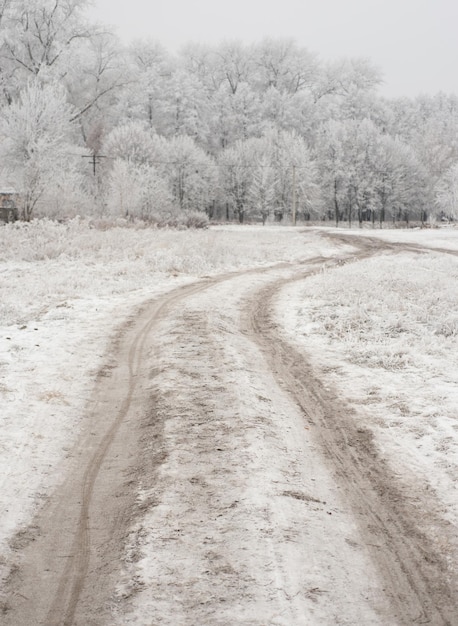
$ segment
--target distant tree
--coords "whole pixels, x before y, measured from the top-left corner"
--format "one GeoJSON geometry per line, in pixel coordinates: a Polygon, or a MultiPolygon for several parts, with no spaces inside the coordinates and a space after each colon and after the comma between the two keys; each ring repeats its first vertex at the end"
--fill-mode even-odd
{"type": "Polygon", "coordinates": [[[158,222],[167,221],[177,214],[177,207],[167,181],[164,177],[160,175],[156,167],[145,165],[139,169],[138,176],[138,181],[141,192],[141,201],[139,217],[144,220],[152,220],[158,222]]]}
{"type": "Polygon", "coordinates": [[[176,66],[175,62],[162,45],[154,41],[146,41],[140,40],[132,43],[128,50],[129,73],[131,80],[123,95],[124,99],[123,103],[128,117],[135,120],[146,121],[150,127],[160,130],[164,123],[164,116],[165,102],[164,95],[176,66]]]}
{"type": "Polygon", "coordinates": [[[277,127],[280,129],[291,130],[293,115],[292,95],[280,90],[276,87],[272,86],[267,88],[261,100],[261,108],[262,114],[268,125],[277,127]]]}
{"type": "Polygon", "coordinates": [[[316,143],[316,148],[321,179],[322,191],[327,209],[327,214],[334,217],[336,226],[343,217],[344,210],[350,187],[350,173],[347,168],[346,133],[345,127],[342,123],[331,120],[321,126],[316,143]]]}
{"type": "Polygon", "coordinates": [[[108,177],[108,192],[107,196],[108,210],[110,214],[128,218],[135,218],[150,221],[160,221],[174,213],[173,201],[165,180],[158,175],[156,168],[145,164],[140,164],[118,158],[113,164],[108,177]]]}
{"type": "Polygon", "coordinates": [[[59,181],[73,175],[78,169],[78,162],[82,160],[78,155],[78,150],[73,144],[75,133],[75,127],[71,120],[74,110],[66,101],[66,94],[64,89],[58,85],[44,85],[32,79],[16,100],[9,106],[4,107],[0,121],[1,157],[9,176],[20,194],[23,218],[28,221],[32,218],[35,207],[59,181]]]}
{"type": "Polygon", "coordinates": [[[190,42],[181,48],[178,58],[179,66],[184,69],[186,73],[195,76],[205,89],[206,93],[210,97],[213,92],[218,89],[221,83],[220,77],[216,77],[215,60],[214,49],[209,45],[196,42],[190,42]]]}
{"type": "Polygon", "coordinates": [[[117,158],[132,162],[137,165],[148,164],[152,164],[155,158],[160,158],[160,152],[158,146],[158,139],[154,132],[143,123],[139,121],[133,121],[118,126],[111,131],[105,139],[101,147],[104,156],[113,159],[117,158]]]}
{"type": "Polygon", "coordinates": [[[68,92],[67,100],[76,107],[73,112],[74,120],[78,119],[84,141],[93,135],[93,128],[100,125],[99,120],[102,116],[106,127],[110,128],[110,119],[115,99],[129,80],[126,70],[125,56],[118,39],[106,29],[88,23],[84,13],[91,0],[15,0],[9,3],[4,0],[0,10],[4,9],[0,22],[0,92],[9,104],[15,99],[31,77],[45,84],[61,84],[68,92]]]}
{"type": "Polygon", "coordinates": [[[316,103],[321,99],[328,97],[337,98],[341,101],[356,94],[361,94],[373,90],[382,83],[382,74],[380,69],[364,58],[345,58],[325,64],[318,76],[312,88],[316,103]]]}
{"type": "Polygon", "coordinates": [[[220,44],[213,49],[213,60],[212,60],[214,80],[218,87],[223,84],[227,85],[234,96],[240,84],[245,83],[249,83],[253,72],[253,60],[251,47],[246,46],[238,41],[227,41],[220,44]]]}
{"type": "Polygon", "coordinates": [[[412,149],[402,142],[382,133],[370,119],[358,120],[332,121],[322,126],[320,139],[317,143],[318,160],[320,165],[324,195],[337,223],[345,217],[350,224],[356,216],[360,224],[368,218],[374,220],[377,212],[380,225],[389,217],[395,220],[404,218],[410,214],[420,215],[420,209],[427,197],[424,172],[412,149]]]}
{"type": "Polygon", "coordinates": [[[30,78],[35,77],[46,83],[63,81],[75,65],[79,47],[96,35],[97,29],[87,23],[84,17],[84,11],[88,4],[88,0],[16,0],[9,2],[3,1],[0,26],[2,31],[0,50],[0,64],[4,81],[3,87],[5,96],[8,102],[12,101],[30,78]]]}
{"type": "Polygon", "coordinates": [[[277,215],[282,216],[291,213],[295,204],[296,213],[319,213],[321,206],[320,189],[318,183],[318,172],[305,140],[293,131],[280,131],[272,129],[263,136],[269,145],[270,161],[275,173],[275,202],[277,215]]]}
{"type": "Polygon", "coordinates": [[[80,168],[73,158],[70,167],[63,172],[56,172],[56,176],[50,180],[46,187],[33,212],[33,218],[39,218],[44,217],[55,220],[64,220],[73,218],[77,216],[88,216],[94,214],[94,205],[93,200],[87,191],[83,160],[81,159],[80,168]]]}
{"type": "Polygon", "coordinates": [[[219,170],[221,197],[222,201],[231,206],[240,223],[244,222],[245,215],[249,206],[249,191],[252,178],[252,154],[245,141],[237,141],[233,146],[221,152],[218,160],[219,170]]]}
{"type": "Polygon", "coordinates": [[[391,136],[400,138],[404,142],[412,147],[425,169],[432,188],[447,171],[452,166],[458,161],[458,95],[454,94],[448,95],[440,93],[433,96],[424,95],[414,99],[406,98],[399,98],[391,100],[385,102],[385,106],[390,112],[390,119],[385,129],[391,136]]]}
{"type": "MultiPolygon", "coordinates": [[[[59,164],[66,164],[66,173],[52,202],[58,214],[62,196],[72,197],[78,185],[103,204],[114,159],[124,160],[125,175],[165,181],[179,210],[208,209],[216,194],[242,221],[249,210],[260,217],[273,210],[279,218],[295,209],[297,214],[323,216],[323,200],[328,218],[349,220],[396,220],[422,215],[442,189],[448,170],[458,162],[458,97],[443,94],[391,100],[378,97],[376,91],[381,81],[381,71],[366,59],[342,59],[326,64],[311,52],[288,39],[267,39],[249,46],[233,40],[216,45],[188,44],[176,57],[155,41],[136,41],[126,49],[108,29],[88,23],[83,13],[91,0],[0,0],[0,108],[6,135],[0,153],[13,155],[15,141],[7,129],[26,93],[41,86],[58,92],[70,130],[65,142],[74,148],[62,152],[59,164]],[[85,145],[85,156],[94,156],[97,174],[80,158],[78,168],[68,155],[78,153],[73,144],[85,145]]],[[[21,161],[12,156],[5,161],[21,188],[35,188],[29,207],[45,203],[42,186],[50,193],[60,165],[46,169],[52,158],[36,158],[36,150],[21,161]]],[[[49,139],[63,127],[57,114],[57,127],[42,134],[49,139]]],[[[42,137],[39,150],[46,153],[42,137]]]]}
{"type": "Polygon", "coordinates": [[[130,75],[125,53],[120,46],[119,40],[113,35],[107,32],[95,34],[81,41],[67,68],[66,73],[62,80],[68,92],[68,99],[75,108],[73,119],[79,122],[83,137],[86,141],[91,129],[103,119],[105,129],[115,125],[119,117],[117,109],[120,98],[124,91],[133,81],[130,75]]]}
{"type": "Polygon", "coordinates": [[[419,110],[419,118],[417,128],[411,143],[419,157],[432,177],[433,186],[458,160],[458,95],[447,96],[440,93],[434,96],[418,98],[417,103],[419,110]]]}
{"type": "Polygon", "coordinates": [[[440,179],[436,185],[435,192],[436,196],[435,201],[437,212],[439,216],[445,219],[458,219],[458,163],[450,167],[440,179]]]}
{"type": "Polygon", "coordinates": [[[178,136],[161,142],[162,165],[158,166],[158,171],[168,183],[176,205],[182,210],[207,211],[210,204],[214,198],[217,173],[214,161],[199,147],[191,137],[185,136],[178,136]]]}
{"type": "Polygon", "coordinates": [[[236,93],[232,93],[228,86],[224,84],[214,93],[210,106],[210,147],[213,153],[228,147],[239,140],[243,140],[253,136],[259,136],[263,125],[260,100],[257,93],[253,91],[247,83],[240,83],[236,93]]]}
{"type": "Polygon", "coordinates": [[[232,147],[222,153],[219,160],[220,170],[220,183],[223,200],[231,205],[241,223],[249,209],[265,220],[272,209],[277,219],[282,219],[284,215],[291,213],[295,199],[297,212],[313,212],[318,210],[320,199],[320,191],[317,179],[317,171],[305,142],[300,136],[293,132],[281,131],[271,128],[259,138],[251,138],[245,141],[239,141],[232,147]]]}
{"type": "Polygon", "coordinates": [[[182,69],[177,69],[172,74],[165,87],[161,102],[162,114],[162,122],[155,127],[166,137],[176,137],[186,135],[199,142],[205,143],[208,133],[208,103],[203,86],[196,77],[188,75],[182,69]]]}
{"type": "Polygon", "coordinates": [[[127,218],[136,215],[139,211],[141,204],[141,189],[139,184],[138,167],[133,163],[120,159],[116,159],[111,168],[108,179],[108,196],[107,201],[109,213],[121,217],[127,218]]]}
{"type": "Polygon", "coordinates": [[[267,219],[273,212],[275,205],[275,173],[269,161],[269,155],[260,155],[254,164],[251,173],[251,179],[248,191],[248,199],[255,215],[259,215],[261,218],[264,225],[267,219]]]}
{"type": "Polygon", "coordinates": [[[254,79],[260,90],[265,91],[273,87],[282,93],[293,94],[306,89],[311,89],[317,79],[319,72],[319,65],[316,55],[303,48],[299,48],[293,39],[266,39],[253,48],[253,64],[255,68],[254,79]]]}
{"type": "Polygon", "coordinates": [[[426,171],[412,148],[400,140],[381,133],[377,138],[375,150],[372,158],[371,171],[375,194],[374,209],[379,212],[379,219],[380,225],[389,215],[393,222],[402,220],[408,222],[410,218],[424,220],[425,212],[431,200],[426,171]]]}

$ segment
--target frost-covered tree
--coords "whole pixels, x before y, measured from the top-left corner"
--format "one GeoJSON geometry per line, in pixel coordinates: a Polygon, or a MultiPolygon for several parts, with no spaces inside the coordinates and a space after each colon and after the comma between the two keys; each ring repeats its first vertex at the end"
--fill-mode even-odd
{"type": "Polygon", "coordinates": [[[107,200],[108,212],[113,215],[121,217],[126,217],[134,216],[138,211],[141,204],[141,190],[139,182],[138,167],[133,163],[120,159],[116,159],[111,168],[108,178],[108,196],[107,200]]]}
{"type": "Polygon", "coordinates": [[[86,142],[94,129],[102,120],[104,128],[109,130],[116,124],[119,117],[119,101],[124,90],[132,81],[128,71],[128,67],[125,56],[116,37],[109,33],[96,33],[91,37],[83,40],[75,53],[62,81],[68,91],[68,98],[75,108],[75,113],[73,118],[79,122],[83,138],[86,142]]]}
{"type": "Polygon", "coordinates": [[[292,94],[284,91],[283,92],[274,87],[270,87],[263,95],[260,99],[260,105],[261,113],[266,122],[265,126],[274,126],[281,130],[290,131],[294,131],[305,139],[308,143],[313,141],[316,127],[319,125],[320,121],[317,116],[318,110],[309,91],[303,90],[292,94]]]}
{"type": "Polygon", "coordinates": [[[407,98],[399,98],[385,101],[385,107],[390,111],[390,117],[385,129],[392,137],[398,137],[405,143],[411,146],[426,170],[427,175],[431,182],[432,187],[458,159],[458,95],[440,93],[433,96],[424,95],[413,99],[407,98]]]}
{"type": "Polygon", "coordinates": [[[359,120],[331,121],[322,126],[317,144],[318,161],[320,166],[323,191],[329,211],[333,213],[337,223],[344,218],[350,222],[357,218],[360,223],[364,220],[377,218],[381,224],[389,217],[394,220],[408,218],[410,213],[420,216],[427,194],[424,172],[412,149],[402,142],[382,133],[370,119],[359,120]]]}
{"type": "Polygon", "coordinates": [[[250,184],[248,190],[248,199],[254,214],[260,216],[264,225],[269,216],[273,213],[275,205],[275,173],[269,161],[269,156],[264,154],[259,156],[252,168],[250,184]]]}
{"type": "Polygon", "coordinates": [[[165,178],[158,173],[157,168],[153,166],[144,165],[139,169],[138,178],[141,190],[141,201],[139,217],[145,220],[152,220],[158,222],[167,222],[179,213],[172,194],[165,178]]]}
{"type": "Polygon", "coordinates": [[[349,173],[347,169],[346,154],[345,143],[346,145],[346,134],[344,125],[338,122],[331,120],[321,126],[316,143],[317,158],[320,171],[322,190],[327,210],[328,217],[333,215],[337,226],[343,217],[344,207],[349,191],[349,173]]]}
{"type": "Polygon", "coordinates": [[[124,95],[123,105],[129,118],[136,120],[146,121],[151,128],[161,129],[164,123],[165,102],[164,95],[176,64],[172,58],[158,42],[140,40],[135,42],[128,48],[128,57],[130,81],[124,95]]]}
{"type": "Polygon", "coordinates": [[[280,131],[269,129],[262,137],[239,141],[233,146],[222,153],[219,160],[220,172],[220,187],[226,200],[232,207],[239,220],[243,222],[248,211],[265,219],[272,209],[277,219],[281,220],[285,214],[290,214],[295,207],[297,213],[307,214],[317,210],[320,205],[320,193],[317,177],[317,170],[304,140],[294,132],[280,131]]]}
{"type": "Polygon", "coordinates": [[[217,174],[214,161],[199,147],[191,137],[185,136],[178,136],[167,140],[163,140],[161,144],[162,164],[158,166],[158,171],[167,181],[175,202],[181,210],[190,211],[207,211],[214,197],[217,174]]]}
{"type": "Polygon", "coordinates": [[[186,135],[198,141],[205,141],[208,133],[208,115],[207,111],[208,103],[203,87],[196,77],[188,75],[181,69],[177,69],[171,76],[165,87],[162,104],[163,116],[162,124],[155,127],[166,137],[176,137],[186,135]]]}
{"type": "Polygon", "coordinates": [[[135,218],[148,221],[160,221],[168,218],[175,213],[171,194],[168,189],[166,181],[160,177],[155,167],[145,164],[140,164],[118,158],[113,164],[108,177],[108,191],[107,198],[108,212],[113,215],[128,218],[135,218]]]}
{"type": "Polygon", "coordinates": [[[104,141],[101,148],[104,156],[110,159],[121,159],[132,162],[137,165],[146,164],[151,164],[160,157],[160,152],[158,152],[158,139],[154,132],[143,123],[139,121],[132,121],[114,128],[108,135],[104,141]]]}
{"type": "MultiPolygon", "coordinates": [[[[92,190],[95,199],[103,201],[116,158],[125,161],[126,174],[165,181],[177,207],[207,209],[215,197],[242,220],[249,212],[259,217],[273,210],[279,216],[292,213],[322,217],[324,200],[327,215],[338,220],[401,219],[421,215],[444,183],[446,173],[458,160],[458,97],[442,95],[392,100],[380,98],[376,91],[381,79],[380,71],[367,59],[341,59],[327,64],[291,40],[268,39],[251,45],[228,41],[217,45],[189,44],[176,56],[168,53],[158,42],[135,42],[126,49],[108,29],[88,23],[83,13],[90,0],[0,0],[0,108],[4,125],[12,121],[32,79],[34,88],[60,89],[61,110],[72,128],[66,142],[82,144],[98,168],[96,177],[85,159],[79,159],[79,168],[69,161],[61,191],[54,194],[53,206],[58,214],[62,196],[73,197],[72,189],[92,190]]],[[[12,132],[0,150],[13,156],[3,160],[16,180],[38,192],[50,159],[36,159],[36,151],[19,161],[14,155],[12,132]]],[[[48,194],[53,184],[50,177],[44,186],[48,194]]],[[[72,147],[66,155],[78,154],[72,147]]],[[[61,118],[56,115],[58,133],[61,118]]],[[[52,137],[53,129],[42,136],[52,137]]],[[[59,172],[59,166],[48,171],[59,172]]]]}
{"type": "Polygon", "coordinates": [[[293,39],[266,39],[253,48],[253,64],[255,68],[255,82],[263,92],[273,87],[282,93],[284,92],[292,94],[303,90],[312,88],[316,81],[319,73],[319,65],[316,55],[303,48],[299,48],[293,39]]]}
{"type": "Polygon", "coordinates": [[[407,222],[414,217],[424,222],[426,208],[430,203],[430,190],[428,186],[426,172],[412,148],[401,141],[390,136],[380,134],[377,139],[371,170],[375,193],[374,210],[378,212],[380,225],[389,216],[393,222],[403,220],[407,222]]]}
{"type": "Polygon", "coordinates": [[[35,208],[61,181],[77,175],[80,158],[78,150],[73,144],[75,133],[75,127],[71,120],[75,110],[67,103],[65,89],[57,85],[44,85],[32,79],[11,105],[4,107],[0,121],[0,149],[2,161],[8,177],[13,183],[20,195],[23,219],[31,220],[35,208]]]}
{"type": "Polygon", "coordinates": [[[251,47],[245,45],[238,41],[226,41],[215,47],[213,51],[213,57],[212,61],[214,80],[218,86],[225,84],[228,86],[232,94],[236,94],[240,84],[249,82],[253,71],[253,60],[251,47]]]}
{"type": "Polygon", "coordinates": [[[211,46],[198,42],[190,42],[182,47],[178,58],[178,62],[183,69],[189,74],[195,76],[204,87],[206,91],[209,95],[221,85],[215,75],[215,65],[214,52],[211,46]]]}
{"type": "Polygon", "coordinates": [[[0,83],[6,102],[10,103],[31,77],[46,84],[59,83],[67,89],[69,102],[75,106],[74,117],[79,119],[84,139],[91,134],[95,109],[104,109],[104,120],[108,119],[114,96],[127,82],[126,67],[120,43],[108,30],[88,23],[85,12],[90,0],[15,0],[9,3],[0,22],[0,83]]]}
{"type": "Polygon", "coordinates": [[[3,72],[8,76],[7,96],[10,100],[31,76],[36,77],[48,82],[63,80],[74,60],[73,55],[82,41],[92,36],[96,30],[86,23],[83,12],[88,4],[88,0],[16,0],[12,2],[4,2],[1,25],[2,35],[0,50],[0,60],[3,72]]]}
{"type": "Polygon", "coordinates": [[[236,92],[232,93],[228,86],[224,84],[216,91],[210,104],[210,146],[213,152],[230,146],[239,140],[244,140],[261,134],[263,125],[259,95],[246,83],[240,83],[236,92]]]}
{"type": "Polygon", "coordinates": [[[318,75],[312,89],[316,103],[323,98],[336,98],[343,102],[348,97],[374,90],[382,82],[382,75],[380,69],[373,64],[368,59],[362,58],[345,58],[322,65],[322,70],[318,75]]]}
{"type": "Polygon", "coordinates": [[[445,174],[441,177],[436,186],[435,191],[435,203],[439,217],[443,219],[450,219],[454,220],[458,219],[458,163],[450,167],[445,174]]]}
{"type": "MultiPolygon", "coordinates": [[[[17,0],[8,4],[2,51],[2,56],[8,59],[19,68],[33,75],[38,75],[47,69],[56,72],[62,72],[69,62],[72,47],[78,39],[90,37],[90,30],[83,17],[82,11],[88,4],[88,0],[17,0]]],[[[53,78],[57,80],[58,76],[54,73],[53,78]]]]}
{"type": "Polygon", "coordinates": [[[415,150],[424,164],[432,179],[433,185],[441,178],[458,159],[458,95],[447,96],[441,93],[435,96],[418,98],[417,103],[419,110],[419,116],[418,125],[412,143],[415,150]]]}
{"type": "Polygon", "coordinates": [[[264,138],[268,145],[271,165],[275,172],[275,201],[277,216],[281,218],[286,214],[290,214],[294,211],[298,214],[317,214],[321,206],[320,191],[318,183],[318,173],[305,140],[293,131],[279,131],[272,129],[265,134],[264,138]]]}
{"type": "Polygon", "coordinates": [[[253,155],[246,142],[238,141],[232,147],[228,148],[221,153],[218,160],[219,170],[219,186],[221,193],[221,200],[226,203],[232,208],[240,223],[243,223],[247,211],[249,207],[249,191],[252,179],[252,161],[253,155]]]}

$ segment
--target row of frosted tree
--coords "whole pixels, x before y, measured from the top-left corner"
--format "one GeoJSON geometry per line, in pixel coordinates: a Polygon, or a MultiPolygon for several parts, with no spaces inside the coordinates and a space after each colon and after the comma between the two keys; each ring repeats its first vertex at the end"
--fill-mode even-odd
{"type": "Polygon", "coordinates": [[[265,40],[252,46],[230,41],[216,46],[190,44],[174,57],[157,43],[141,41],[126,47],[104,26],[86,20],[86,0],[0,0],[0,185],[17,190],[23,219],[44,215],[61,220],[78,214],[129,217],[167,223],[198,211],[216,219],[263,220],[302,219],[381,223],[458,217],[458,96],[441,94],[397,99],[385,99],[377,93],[383,77],[368,60],[346,59],[329,64],[290,40],[265,40]]]}

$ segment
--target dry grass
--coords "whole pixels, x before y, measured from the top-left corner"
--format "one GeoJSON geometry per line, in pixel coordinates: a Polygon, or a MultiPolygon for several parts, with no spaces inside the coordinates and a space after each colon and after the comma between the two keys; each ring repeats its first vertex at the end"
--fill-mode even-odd
{"type": "Polygon", "coordinates": [[[224,230],[179,230],[115,226],[105,229],[93,228],[90,222],[76,219],[64,224],[48,221],[10,224],[0,228],[0,288],[3,296],[0,305],[0,325],[25,323],[60,305],[59,315],[65,319],[67,301],[82,298],[108,298],[155,286],[158,281],[179,276],[197,277],[241,268],[294,260],[305,256],[307,236],[291,229],[252,227],[224,230]]]}

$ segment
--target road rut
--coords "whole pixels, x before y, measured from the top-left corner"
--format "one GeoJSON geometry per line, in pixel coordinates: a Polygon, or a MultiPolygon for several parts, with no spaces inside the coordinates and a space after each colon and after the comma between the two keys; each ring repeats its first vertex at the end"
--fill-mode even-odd
{"type": "MultiPolygon", "coordinates": [[[[386,585],[386,592],[393,607],[393,619],[396,624],[428,623],[438,625],[453,624],[457,613],[458,599],[457,590],[450,579],[446,555],[437,553],[437,548],[418,525],[418,509],[410,504],[412,498],[398,484],[396,477],[379,453],[371,432],[356,419],[351,409],[317,378],[306,356],[285,340],[272,320],[272,302],[285,282],[267,286],[246,311],[244,328],[254,336],[272,370],[299,406],[328,462],[341,489],[340,494],[348,500],[358,522],[367,547],[386,585]]],[[[423,528],[431,527],[444,536],[451,535],[449,526],[422,508],[423,528]]],[[[293,277],[293,282],[304,277],[293,277]]]]}

